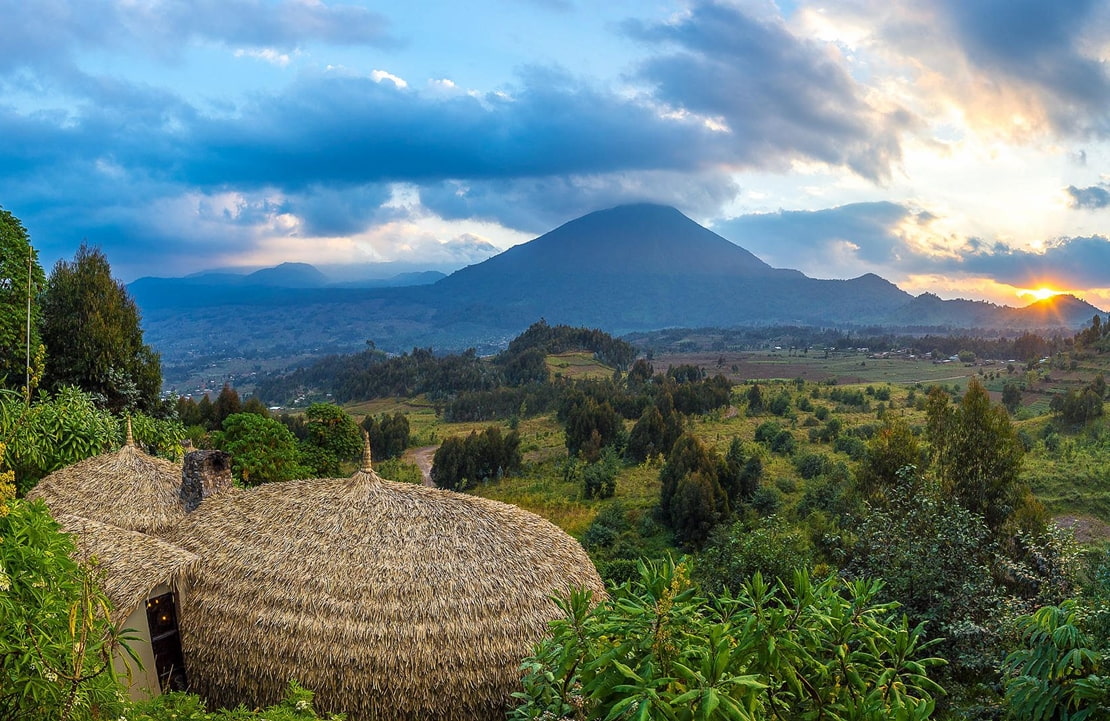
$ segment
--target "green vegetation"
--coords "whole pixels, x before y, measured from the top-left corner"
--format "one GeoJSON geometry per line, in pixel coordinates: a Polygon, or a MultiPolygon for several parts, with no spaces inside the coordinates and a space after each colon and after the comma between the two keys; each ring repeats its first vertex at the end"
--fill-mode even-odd
{"type": "Polygon", "coordinates": [[[521,704],[509,716],[513,719],[731,719],[735,720],[825,718],[873,720],[929,718],[941,689],[928,678],[928,669],[943,662],[927,655],[920,631],[898,618],[895,605],[876,603],[877,583],[846,583],[834,578],[815,584],[804,571],[796,574],[791,584],[770,585],[758,573],[745,582],[734,596],[704,596],[690,580],[685,564],[639,564],[639,578],[614,589],[612,597],[591,608],[588,596],[574,593],[563,605],[567,618],[553,624],[552,637],[538,645],[534,656],[526,661],[521,704]]]}
{"type": "Polygon", "coordinates": [[[209,711],[198,696],[181,692],[169,693],[149,701],[132,704],[126,717],[130,721],[343,721],[343,714],[320,716],[314,709],[312,692],[302,687],[294,681],[290,681],[284,700],[277,705],[263,709],[252,710],[242,706],[238,708],[209,711]]]}
{"type": "Polygon", "coordinates": [[[161,371],[159,356],[144,342],[137,307],[121,283],[113,279],[107,259],[99,249],[82,245],[71,263],[60,259],[52,271],[42,298],[42,337],[46,348],[47,360],[43,383],[46,388],[56,390],[68,386],[75,386],[97,397],[99,405],[115,412],[138,410],[150,413],[160,409],[161,371]]]}
{"type": "Polygon", "coordinates": [[[3,270],[3,278],[0,282],[0,387],[18,390],[22,388],[26,397],[30,395],[43,371],[44,353],[40,331],[42,315],[40,294],[45,284],[45,277],[27,233],[18,218],[0,207],[0,266],[3,270]]]}
{"type": "Polygon", "coordinates": [[[107,597],[97,586],[96,570],[76,563],[72,538],[62,533],[43,503],[0,499],[0,717],[12,719],[56,719],[60,721],[86,721],[120,717],[125,707],[121,687],[111,663],[112,654],[125,648],[126,637],[110,623],[107,597]]]}
{"type": "MultiPolygon", "coordinates": [[[[594,605],[582,595],[564,600],[565,617],[527,663],[516,718],[841,718],[1096,719],[1107,715],[1110,623],[1110,475],[1110,423],[1103,412],[1110,369],[1110,324],[1097,317],[1073,338],[850,338],[801,329],[778,349],[729,348],[748,331],[719,332],[712,352],[661,355],[710,332],[661,333],[649,358],[599,331],[536,323],[495,357],[437,356],[428,348],[392,358],[372,347],[261,384],[276,399],[302,398],[297,411],[273,418],[258,396],[243,400],[229,384],[213,399],[157,401],[158,358],[143,344],[133,303],[112,279],[103,253],[83,247],[72,263],[59,263],[42,295],[44,352],[32,360],[50,393],[31,393],[14,377],[0,394],[0,442],[8,444],[0,484],[0,716],[35,718],[317,719],[308,692],[293,685],[287,702],[268,710],[207,711],[194,696],[174,695],[135,708],[124,702],[106,657],[125,640],[109,623],[94,569],[72,562],[73,546],[40,506],[12,499],[50,471],[117,446],[127,412],[138,443],[155,453],[178,458],[184,438],[233,453],[236,478],[247,485],[314,475],[340,476],[352,472],[368,432],[380,474],[410,483],[423,481],[415,461],[434,456],[431,477],[439,486],[510,502],[545,516],[579,538],[611,586],[611,598],[594,605]],[[91,293],[105,295],[108,315],[88,324],[80,341],[64,316],[89,310],[91,293]],[[1073,516],[1083,548],[1053,528],[1051,516],[1073,516]]],[[[0,350],[9,366],[26,375],[26,347],[9,344],[4,318],[26,317],[26,296],[0,292],[0,350]]],[[[0,214],[0,251],[24,259],[26,235],[12,217],[0,214]]]]}

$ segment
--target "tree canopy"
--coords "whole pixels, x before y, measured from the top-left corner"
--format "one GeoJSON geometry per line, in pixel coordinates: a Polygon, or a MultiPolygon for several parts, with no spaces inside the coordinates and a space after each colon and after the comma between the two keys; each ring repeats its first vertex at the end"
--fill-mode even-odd
{"type": "Polygon", "coordinates": [[[59,260],[52,271],[42,298],[42,335],[48,358],[43,385],[52,390],[67,386],[75,386],[95,395],[102,406],[116,413],[127,410],[155,411],[160,404],[161,374],[160,357],[143,340],[138,308],[122,284],[113,278],[107,258],[100,249],[82,244],[72,261],[59,260]]]}
{"type": "MultiPolygon", "coordinates": [[[[30,332],[30,353],[33,366],[36,358],[42,362],[38,349],[42,341],[40,335],[41,311],[37,298],[45,283],[45,277],[27,233],[18,218],[0,207],[0,386],[17,389],[26,384],[28,345],[28,321],[30,332]],[[28,296],[31,300],[28,319],[28,296]]],[[[42,373],[40,367],[31,371],[42,373]]]]}

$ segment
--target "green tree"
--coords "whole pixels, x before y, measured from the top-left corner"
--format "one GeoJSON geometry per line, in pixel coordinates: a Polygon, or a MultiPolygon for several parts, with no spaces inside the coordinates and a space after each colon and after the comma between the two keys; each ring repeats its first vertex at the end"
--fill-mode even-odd
{"type": "Polygon", "coordinates": [[[627,447],[627,453],[630,459],[636,462],[642,462],[657,455],[665,454],[669,449],[664,447],[665,428],[664,419],[658,408],[653,405],[647,407],[634,425],[629,435],[627,447]]]}
{"type": "Polygon", "coordinates": [[[225,382],[212,407],[213,421],[217,427],[222,426],[224,419],[231,415],[242,412],[242,404],[238,393],[230,384],[225,382]]]}
{"type": "Polygon", "coordinates": [[[1009,718],[1022,721],[1093,721],[1110,717],[1110,681],[1105,674],[1110,658],[1110,649],[1105,638],[1100,641],[1084,632],[1075,602],[1067,601],[1059,606],[1044,606],[1032,614],[1019,618],[1017,624],[1021,637],[1022,646],[1007,657],[1003,669],[1009,718]]]}
{"type": "Polygon", "coordinates": [[[35,378],[42,373],[41,355],[37,352],[42,343],[40,332],[41,322],[41,310],[38,299],[45,282],[45,275],[37,259],[37,253],[30,244],[29,236],[19,219],[0,207],[0,387],[19,389],[27,384],[28,368],[28,356],[30,354],[32,383],[25,395],[33,391],[35,378]],[[30,352],[28,355],[28,321],[30,325],[30,352]]]}
{"type": "Polygon", "coordinates": [[[846,570],[850,577],[882,580],[884,586],[878,597],[898,603],[912,624],[924,624],[930,638],[944,638],[938,652],[951,663],[950,673],[965,681],[991,673],[1002,648],[1000,634],[1008,601],[1004,589],[993,580],[1000,563],[999,550],[982,518],[951,502],[936,484],[915,476],[914,469],[906,468],[886,491],[886,507],[872,509],[855,530],[857,541],[851,551],[846,570]]]}
{"type": "Polygon", "coordinates": [[[143,340],[139,311],[122,283],[113,279],[107,257],[98,249],[82,244],[71,263],[60,259],[54,267],[42,296],[42,336],[49,358],[44,376],[44,387],[55,389],[71,385],[93,394],[100,404],[112,411],[139,410],[150,413],[160,409],[161,369],[159,356],[143,340]]]}
{"type": "Polygon", "coordinates": [[[599,460],[588,464],[581,471],[585,498],[609,498],[614,495],[616,487],[616,479],[621,466],[620,459],[616,452],[610,447],[606,447],[603,451],[599,460]]]}
{"type": "Polygon", "coordinates": [[[1036,525],[1043,522],[1043,510],[1029,492],[1028,487],[1018,479],[1023,463],[1024,449],[1006,412],[1002,407],[992,405],[987,391],[977,379],[972,378],[960,403],[954,407],[949,404],[946,396],[934,389],[930,392],[927,404],[929,441],[932,447],[935,473],[946,493],[971,512],[982,517],[995,535],[1001,533],[1009,520],[1025,519],[1036,525]]]}
{"type": "Polygon", "coordinates": [[[407,418],[402,412],[396,412],[392,415],[384,414],[379,418],[367,415],[360,426],[368,433],[371,445],[373,457],[375,461],[400,457],[408,447],[410,442],[410,426],[407,418]]]}
{"type": "Polygon", "coordinates": [[[624,422],[608,402],[599,403],[591,397],[585,397],[572,406],[567,415],[565,434],[565,440],[569,455],[576,455],[582,450],[588,461],[595,461],[600,457],[601,449],[606,446],[621,445],[624,440],[624,422]]]}
{"type": "Polygon", "coordinates": [[[749,502],[758,488],[763,469],[762,461],[757,453],[748,454],[742,441],[738,438],[733,438],[718,472],[719,481],[727,494],[730,506],[734,509],[738,508],[739,504],[749,502]]]}
{"type": "Polygon", "coordinates": [[[338,477],[341,471],[340,464],[358,459],[363,451],[364,442],[360,428],[347,412],[338,406],[328,403],[314,403],[305,410],[304,417],[306,422],[307,436],[301,444],[303,461],[309,466],[317,477],[338,477]]]}
{"type": "Polygon", "coordinates": [[[519,448],[520,440],[519,434],[515,431],[503,435],[498,426],[490,426],[481,433],[473,431],[464,439],[457,437],[446,439],[435,453],[431,475],[433,481],[438,487],[453,490],[464,490],[479,482],[514,472],[519,469],[522,461],[519,448]]]}
{"type": "Polygon", "coordinates": [[[751,414],[756,414],[762,411],[764,407],[764,399],[762,389],[759,384],[752,384],[747,393],[748,411],[751,414]]]}
{"type": "Polygon", "coordinates": [[[713,593],[739,593],[756,572],[773,582],[790,582],[798,570],[808,571],[813,565],[813,549],[799,528],[773,515],[751,523],[739,521],[729,526],[720,526],[711,533],[709,542],[698,558],[696,567],[698,579],[703,587],[713,593]]]}
{"type": "Polygon", "coordinates": [[[60,389],[53,397],[42,395],[28,407],[18,393],[0,390],[0,438],[8,445],[4,465],[14,472],[20,493],[25,493],[48,473],[109,450],[120,443],[119,423],[110,413],[97,407],[89,394],[72,387],[60,389]]]}
{"type": "Polygon", "coordinates": [[[1012,416],[1017,411],[1022,401],[1022,390],[1020,384],[1015,382],[1008,382],[1003,385],[1002,398],[1002,404],[1012,416]]]}
{"type": "Polygon", "coordinates": [[[222,431],[213,433],[213,446],[232,454],[232,466],[235,476],[245,485],[252,486],[267,482],[291,480],[311,476],[311,470],[303,466],[296,439],[288,428],[278,420],[267,418],[251,413],[240,413],[226,417],[222,431]]]}
{"type": "Polygon", "coordinates": [[[856,475],[856,487],[861,497],[867,501],[879,504],[885,504],[887,490],[897,482],[902,468],[909,466],[921,467],[923,460],[922,450],[917,437],[906,421],[900,418],[886,418],[880,430],[866,443],[866,453],[856,475]]]}

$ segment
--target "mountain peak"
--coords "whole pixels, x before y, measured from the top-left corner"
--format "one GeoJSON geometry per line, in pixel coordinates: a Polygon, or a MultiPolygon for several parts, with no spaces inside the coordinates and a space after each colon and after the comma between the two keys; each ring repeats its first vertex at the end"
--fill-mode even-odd
{"type": "Polygon", "coordinates": [[[775,270],[746,250],[698,224],[673,207],[647,203],[640,203],[599,210],[570,221],[531,241],[514,247],[481,263],[458,271],[440,284],[475,283],[481,278],[566,275],[657,276],[768,277],[787,272],[775,270]]]}
{"type": "Polygon", "coordinates": [[[245,284],[276,287],[295,288],[310,288],[321,287],[327,284],[328,280],[326,276],[310,264],[298,262],[283,262],[277,266],[256,271],[246,276],[244,280],[245,284]]]}

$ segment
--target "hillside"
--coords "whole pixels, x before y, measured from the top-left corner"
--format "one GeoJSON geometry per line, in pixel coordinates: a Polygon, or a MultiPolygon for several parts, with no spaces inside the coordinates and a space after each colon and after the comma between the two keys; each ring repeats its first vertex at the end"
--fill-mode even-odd
{"type": "Polygon", "coordinates": [[[370,339],[379,348],[394,352],[430,346],[442,351],[475,347],[481,353],[494,352],[539,318],[620,333],[679,327],[731,327],[777,325],[951,329],[1079,328],[1098,310],[1076,298],[1062,297],[1016,309],[976,301],[944,300],[929,294],[915,298],[873,273],[849,280],[813,279],[795,270],[773,268],[746,250],[694,222],[672,207],[640,204],[599,211],[571,221],[535,239],[442,278],[434,273],[397,275],[390,283],[367,282],[332,284],[314,266],[291,263],[241,276],[221,272],[182,278],[142,278],[128,287],[143,313],[147,338],[162,354],[171,380],[181,367],[197,367],[235,357],[269,360],[358,350],[370,339]]]}

